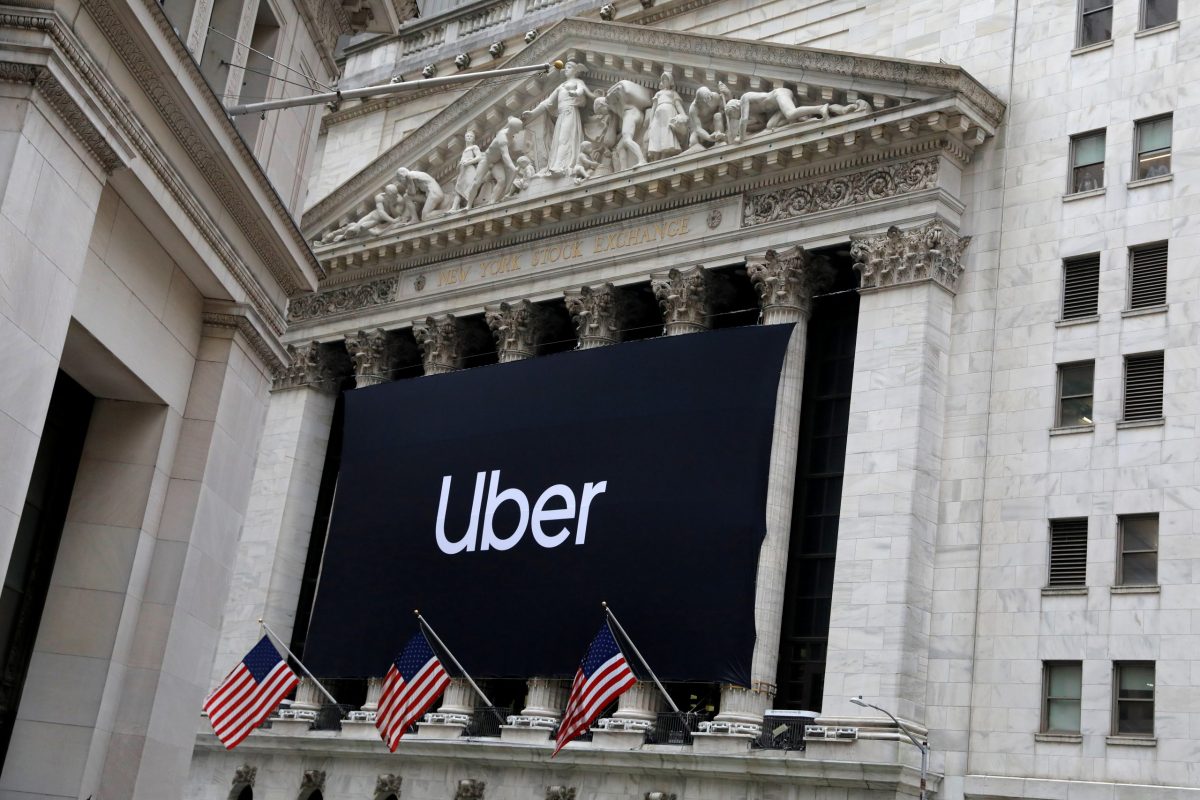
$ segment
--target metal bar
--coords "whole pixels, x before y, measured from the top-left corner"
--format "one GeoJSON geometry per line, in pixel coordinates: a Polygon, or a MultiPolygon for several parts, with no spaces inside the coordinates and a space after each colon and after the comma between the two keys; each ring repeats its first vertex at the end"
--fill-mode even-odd
{"type": "MultiPolygon", "coordinates": [[[[321,88],[333,91],[332,87],[326,85],[300,70],[295,69],[274,58],[266,53],[256,49],[215,28],[210,25],[207,29],[222,36],[240,46],[244,47],[251,52],[255,53],[262,56],[272,62],[278,64],[286,70],[300,75],[306,78],[310,83],[315,84],[321,88]]],[[[229,62],[223,62],[231,67],[236,66],[229,62]]],[[[305,88],[313,88],[309,86],[305,88]]]]}
{"type": "Polygon", "coordinates": [[[561,60],[551,63],[484,71],[474,73],[365,87],[262,102],[231,106],[226,109],[227,115],[236,116],[307,105],[416,91],[421,89],[504,76],[537,72],[545,73],[553,69],[563,69],[561,60]]]}
{"type": "Polygon", "coordinates": [[[283,642],[265,622],[261,617],[259,623],[271,638],[294,660],[304,673],[320,690],[329,700],[332,704],[337,705],[337,701],[313,675],[303,663],[283,642]]]}
{"type": "Polygon", "coordinates": [[[473,689],[493,712],[502,725],[505,721],[496,709],[494,705],[465,670],[461,664],[419,612],[419,610],[414,610],[417,618],[423,629],[431,635],[445,654],[450,658],[456,668],[468,682],[473,689]]]}
{"type": "Polygon", "coordinates": [[[622,635],[628,643],[636,656],[649,673],[652,679],[675,713],[681,713],[679,709],[667,692],[648,663],[637,648],[606,602],[601,602],[609,619],[615,624],[622,635]]]}

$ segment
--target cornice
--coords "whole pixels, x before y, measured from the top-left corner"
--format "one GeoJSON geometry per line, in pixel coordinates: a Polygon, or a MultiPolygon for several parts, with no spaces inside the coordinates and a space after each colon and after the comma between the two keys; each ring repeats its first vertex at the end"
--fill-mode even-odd
{"type": "Polygon", "coordinates": [[[653,25],[679,15],[700,9],[719,1],[720,0],[676,0],[672,2],[665,2],[656,4],[650,8],[624,18],[620,22],[628,24],[653,25]]]}
{"type": "MultiPolygon", "coordinates": [[[[919,91],[928,96],[953,96],[964,99],[980,113],[980,121],[992,131],[999,124],[1006,106],[960,67],[726,38],[683,33],[620,23],[604,23],[571,17],[561,21],[507,63],[513,66],[549,62],[574,46],[592,49],[640,47],[657,53],[686,55],[689,62],[704,63],[723,60],[752,65],[756,75],[771,67],[806,76],[807,81],[837,80],[848,86],[858,82],[877,82],[895,86],[898,91],[919,91]]],[[[458,129],[468,127],[483,109],[493,105],[508,81],[488,80],[476,85],[454,103],[339,186],[305,213],[302,226],[310,235],[332,223],[385,181],[398,166],[413,166],[424,153],[439,146],[458,129]]]]}
{"type": "Polygon", "coordinates": [[[227,329],[239,333],[261,361],[268,377],[274,380],[284,373],[286,367],[291,363],[291,359],[273,334],[267,330],[253,308],[247,304],[208,300],[202,311],[202,322],[204,326],[227,329]]]}
{"type": "Polygon", "coordinates": [[[284,326],[283,312],[276,307],[262,285],[145,127],[127,101],[111,82],[105,71],[95,60],[74,34],[54,12],[28,10],[22,13],[0,10],[0,26],[36,31],[49,37],[56,51],[75,73],[108,114],[113,126],[128,138],[131,147],[144,161],[227,269],[258,311],[276,333],[282,333],[284,326]]]}
{"type": "Polygon", "coordinates": [[[173,75],[191,85],[183,87],[206,106],[234,152],[239,156],[237,168],[252,178],[283,229],[280,233],[290,239],[298,257],[319,277],[321,270],[294,219],[255,157],[233,125],[220,101],[208,86],[183,42],[176,36],[170,23],[156,0],[141,0],[141,4],[157,28],[158,38],[174,55],[177,63],[173,68],[163,69],[154,64],[109,0],[80,0],[82,4],[185,150],[195,166],[204,177],[274,278],[289,296],[307,290],[306,279],[293,256],[271,242],[259,224],[262,215],[245,204],[228,175],[221,168],[221,158],[202,138],[193,120],[188,119],[174,92],[163,80],[163,75],[173,75]]]}

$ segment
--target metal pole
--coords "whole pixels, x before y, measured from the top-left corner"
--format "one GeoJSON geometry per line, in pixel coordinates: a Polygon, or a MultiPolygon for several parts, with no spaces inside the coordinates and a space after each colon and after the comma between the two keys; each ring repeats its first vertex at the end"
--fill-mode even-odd
{"type": "Polygon", "coordinates": [[[652,679],[675,713],[680,713],[679,709],[667,692],[657,677],[648,663],[637,648],[606,602],[602,602],[602,606],[605,610],[608,617],[617,627],[621,634],[628,643],[636,656],[649,673],[652,679]]]}
{"type": "Polygon", "coordinates": [[[261,102],[231,106],[225,110],[229,117],[257,113],[280,109],[360,98],[394,94],[441,86],[505,76],[538,72],[546,73],[553,69],[563,70],[563,61],[549,63],[484,71],[473,73],[364,87],[261,102]]]}
{"type": "Polygon", "coordinates": [[[261,617],[258,622],[271,638],[294,660],[304,673],[320,690],[329,700],[331,704],[337,705],[337,701],[313,675],[303,663],[270,628],[261,617]]]}
{"type": "Polygon", "coordinates": [[[502,725],[505,721],[493,704],[462,666],[461,664],[423,617],[418,610],[413,610],[423,629],[431,635],[442,650],[450,659],[472,688],[493,712],[502,725]]]}
{"type": "Polygon", "coordinates": [[[878,706],[865,701],[859,696],[850,700],[854,704],[874,709],[886,715],[896,724],[897,728],[907,736],[911,743],[919,749],[921,754],[920,800],[926,800],[926,794],[928,758],[929,749],[928,742],[922,742],[915,737],[901,721],[890,712],[878,706]]]}

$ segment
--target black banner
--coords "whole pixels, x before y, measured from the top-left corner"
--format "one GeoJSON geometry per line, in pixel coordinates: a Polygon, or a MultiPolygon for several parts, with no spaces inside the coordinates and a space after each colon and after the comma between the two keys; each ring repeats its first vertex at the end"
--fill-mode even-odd
{"type": "Polygon", "coordinates": [[[342,466],[305,656],[306,664],[322,678],[379,676],[416,626],[412,611],[419,607],[467,670],[477,677],[572,676],[602,617],[601,601],[609,601],[640,650],[663,680],[721,681],[748,686],[755,633],[753,616],[757,562],[765,530],[765,502],[777,386],[790,327],[777,324],[655,339],[386,384],[347,393],[342,466]]]}

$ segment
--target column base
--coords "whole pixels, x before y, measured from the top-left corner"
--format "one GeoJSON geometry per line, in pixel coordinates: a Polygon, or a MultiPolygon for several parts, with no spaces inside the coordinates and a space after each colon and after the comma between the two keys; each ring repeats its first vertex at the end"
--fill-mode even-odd
{"type": "MultiPolygon", "coordinates": [[[[500,726],[501,733],[500,737],[502,741],[525,744],[550,744],[550,735],[553,729],[549,727],[533,727],[526,725],[509,724],[500,726]]],[[[516,719],[510,716],[510,720],[516,719]]]]}
{"type": "Polygon", "coordinates": [[[640,730],[606,729],[597,728],[592,731],[592,743],[594,748],[608,750],[636,750],[641,749],[645,742],[645,732],[640,730]]]}
{"type": "Polygon", "coordinates": [[[740,754],[749,752],[753,736],[744,733],[712,732],[699,732],[692,734],[693,744],[693,752],[700,754],[740,754]]]}
{"type": "Polygon", "coordinates": [[[461,737],[466,726],[466,722],[423,721],[419,724],[414,738],[423,739],[456,739],[461,737]]]}
{"type": "Polygon", "coordinates": [[[342,721],[342,737],[347,739],[360,740],[381,740],[380,734],[374,723],[374,719],[356,718],[352,717],[342,721]]]}
{"type": "Polygon", "coordinates": [[[306,734],[311,730],[312,720],[291,718],[273,718],[271,721],[271,727],[265,731],[271,735],[290,736],[298,736],[306,734]]]}

